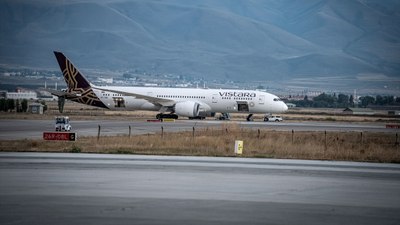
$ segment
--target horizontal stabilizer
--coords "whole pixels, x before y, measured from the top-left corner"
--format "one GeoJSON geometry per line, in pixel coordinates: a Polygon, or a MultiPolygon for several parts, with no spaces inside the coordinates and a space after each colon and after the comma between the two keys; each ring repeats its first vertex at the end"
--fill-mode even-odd
{"type": "Polygon", "coordinates": [[[46,91],[58,97],[64,97],[68,99],[69,98],[79,97],[78,96],[78,95],[64,91],[60,90],[50,89],[41,88],[38,90],[46,91]]]}

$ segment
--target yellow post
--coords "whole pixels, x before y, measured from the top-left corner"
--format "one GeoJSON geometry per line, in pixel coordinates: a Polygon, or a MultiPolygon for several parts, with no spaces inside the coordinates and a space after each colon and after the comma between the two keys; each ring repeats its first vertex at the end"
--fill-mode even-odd
{"type": "Polygon", "coordinates": [[[239,140],[236,140],[235,143],[235,154],[241,155],[243,152],[243,141],[239,140]]]}
{"type": "Polygon", "coordinates": [[[175,119],[169,118],[164,118],[163,117],[162,122],[175,122],[175,119]]]}

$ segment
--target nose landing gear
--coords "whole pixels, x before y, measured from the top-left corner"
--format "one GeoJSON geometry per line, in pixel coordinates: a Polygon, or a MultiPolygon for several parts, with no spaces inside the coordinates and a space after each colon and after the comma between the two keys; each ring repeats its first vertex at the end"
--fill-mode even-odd
{"type": "Polygon", "coordinates": [[[246,119],[248,121],[254,121],[253,114],[249,114],[246,119]]]}

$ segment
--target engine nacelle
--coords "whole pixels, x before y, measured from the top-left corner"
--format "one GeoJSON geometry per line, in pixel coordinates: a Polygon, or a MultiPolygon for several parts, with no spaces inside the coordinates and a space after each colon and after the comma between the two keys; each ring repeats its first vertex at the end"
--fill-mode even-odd
{"type": "Polygon", "coordinates": [[[192,101],[187,101],[183,102],[179,102],[175,104],[174,110],[177,115],[182,116],[191,117],[195,117],[199,116],[200,106],[200,104],[192,101]]]}

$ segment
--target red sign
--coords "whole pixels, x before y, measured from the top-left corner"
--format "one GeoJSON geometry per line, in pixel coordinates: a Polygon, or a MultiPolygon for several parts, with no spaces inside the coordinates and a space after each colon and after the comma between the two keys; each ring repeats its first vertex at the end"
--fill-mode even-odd
{"type": "Polygon", "coordinates": [[[386,124],[386,128],[400,129],[400,124],[386,124]]]}
{"type": "Polygon", "coordinates": [[[66,132],[43,132],[43,139],[46,140],[52,140],[69,141],[74,141],[78,138],[77,137],[76,133],[66,132]]]}

